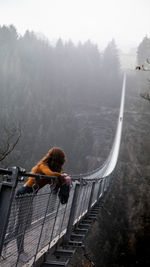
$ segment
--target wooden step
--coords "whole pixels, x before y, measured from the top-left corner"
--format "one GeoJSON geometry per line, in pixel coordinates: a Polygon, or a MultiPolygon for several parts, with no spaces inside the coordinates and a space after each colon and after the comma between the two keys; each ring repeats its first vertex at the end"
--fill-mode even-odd
{"type": "Polygon", "coordinates": [[[82,247],[82,242],[80,241],[74,241],[70,240],[68,243],[68,245],[74,247],[74,248],[81,247],[82,247]]]}
{"type": "Polygon", "coordinates": [[[68,260],[64,262],[60,261],[56,261],[48,260],[41,265],[41,267],[66,267],[69,262],[69,258],[68,260]]]}
{"type": "Polygon", "coordinates": [[[88,229],[84,228],[86,229],[82,228],[84,229],[80,228],[76,228],[75,230],[74,228],[74,233],[81,234],[86,234],[88,231],[88,229]]]}
{"type": "Polygon", "coordinates": [[[65,257],[72,257],[75,252],[75,250],[63,249],[57,249],[54,254],[56,255],[54,256],[65,257]]]}
{"type": "Polygon", "coordinates": [[[91,220],[96,219],[98,217],[94,215],[90,215],[88,218],[91,220]]]}
{"type": "Polygon", "coordinates": [[[93,221],[93,219],[85,219],[81,222],[87,224],[91,224],[93,221]]]}
{"type": "Polygon", "coordinates": [[[83,222],[79,224],[78,227],[82,229],[88,229],[91,225],[92,224],[84,223],[83,222]]]}
{"type": "Polygon", "coordinates": [[[93,211],[94,212],[91,211],[89,215],[98,215],[99,212],[93,211]]]}
{"type": "Polygon", "coordinates": [[[82,239],[86,236],[82,234],[83,235],[79,234],[72,233],[70,237],[70,239],[75,241],[79,241],[84,240],[82,239]]]}

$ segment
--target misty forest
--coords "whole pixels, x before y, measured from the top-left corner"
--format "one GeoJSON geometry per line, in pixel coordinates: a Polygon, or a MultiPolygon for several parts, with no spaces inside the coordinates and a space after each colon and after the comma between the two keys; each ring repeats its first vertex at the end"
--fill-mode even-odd
{"type": "MultiPolygon", "coordinates": [[[[118,49],[114,40],[110,41],[105,49],[101,52],[98,46],[89,40],[83,43],[74,44],[71,40],[66,42],[60,39],[56,41],[55,45],[46,39],[27,30],[22,37],[12,24],[11,26],[0,26],[0,119],[1,123],[0,132],[1,136],[0,145],[0,167],[20,166],[29,171],[47,152],[52,146],[58,146],[64,149],[67,159],[63,169],[71,175],[75,174],[86,173],[102,166],[109,154],[115,134],[120,103],[123,73],[120,62],[118,49]]],[[[150,84],[150,72],[142,70],[127,70],[127,83],[123,132],[120,154],[114,181],[109,191],[109,196],[105,201],[98,218],[86,240],[86,246],[91,257],[96,266],[126,267],[131,266],[150,266],[149,256],[150,252],[150,198],[149,194],[150,184],[150,159],[149,154],[150,150],[149,125],[150,105],[149,98],[144,96],[149,96],[150,84]]],[[[137,48],[137,63],[140,65],[145,63],[146,59],[150,58],[150,40],[147,36],[142,41],[137,48]]],[[[79,250],[78,257],[69,265],[73,267],[92,266],[83,256],[83,252],[79,250]]],[[[150,66],[147,61],[147,71],[150,66]]]]}

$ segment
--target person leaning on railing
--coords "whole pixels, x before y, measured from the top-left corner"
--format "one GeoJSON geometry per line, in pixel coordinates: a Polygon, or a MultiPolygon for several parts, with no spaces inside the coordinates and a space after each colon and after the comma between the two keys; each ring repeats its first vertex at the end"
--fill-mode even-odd
{"type": "Polygon", "coordinates": [[[71,179],[67,174],[62,172],[62,167],[66,160],[65,154],[63,150],[61,148],[57,147],[52,147],[48,152],[37,164],[37,165],[32,168],[31,173],[34,174],[38,174],[50,176],[56,176],[59,178],[55,180],[48,178],[44,178],[40,179],[35,182],[35,178],[31,177],[30,176],[28,180],[17,192],[17,196],[27,193],[32,193],[34,189],[37,190],[37,191],[43,187],[48,184],[52,185],[53,184],[54,186],[58,184],[58,182],[62,184],[70,185],[71,183],[71,179]]]}
{"type": "MultiPolygon", "coordinates": [[[[32,208],[33,193],[37,193],[41,188],[48,184],[52,185],[54,189],[53,189],[56,194],[59,191],[58,195],[62,204],[66,204],[68,200],[69,196],[69,192],[71,183],[71,178],[67,174],[62,172],[62,167],[66,160],[65,153],[61,148],[57,147],[52,147],[48,152],[32,169],[31,172],[33,174],[38,174],[50,176],[57,176],[58,179],[43,178],[35,180],[33,177],[29,177],[27,182],[19,189],[17,190],[16,194],[16,198],[18,209],[17,227],[15,227],[17,230],[16,234],[17,238],[17,246],[19,254],[24,254],[24,234],[22,229],[27,229],[31,224],[32,215],[32,211],[33,207],[32,208]],[[27,205],[30,207],[30,215],[28,210],[24,210],[24,202],[25,200],[27,205]],[[20,198],[26,194],[28,194],[26,199],[20,198]],[[28,221],[26,223],[26,217],[28,221]]],[[[23,260],[24,258],[22,255],[21,259],[23,260]]]]}

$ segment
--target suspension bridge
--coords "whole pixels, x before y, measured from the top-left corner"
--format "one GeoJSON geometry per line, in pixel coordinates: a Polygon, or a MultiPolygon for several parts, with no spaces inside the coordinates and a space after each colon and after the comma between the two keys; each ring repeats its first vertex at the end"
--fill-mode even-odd
{"type": "MultiPolygon", "coordinates": [[[[16,191],[21,185],[21,180],[25,177],[31,176],[31,174],[26,172],[22,168],[16,167],[5,169],[0,169],[0,175],[4,176],[0,189],[0,212],[1,216],[0,225],[0,267],[29,266],[55,267],[67,266],[78,247],[84,247],[83,241],[89,229],[91,224],[95,219],[99,211],[100,206],[113,180],[113,176],[117,162],[120,148],[123,121],[126,79],[126,75],[124,74],[122,87],[122,91],[120,107],[115,137],[110,153],[103,166],[89,173],[71,177],[73,182],[70,192],[70,196],[67,204],[63,205],[61,204],[57,194],[54,194],[47,185],[36,194],[20,196],[16,198],[16,191]],[[17,245],[20,240],[24,242],[25,258],[18,252],[17,245]]],[[[41,179],[48,176],[32,175],[36,179],[41,179]]]]}

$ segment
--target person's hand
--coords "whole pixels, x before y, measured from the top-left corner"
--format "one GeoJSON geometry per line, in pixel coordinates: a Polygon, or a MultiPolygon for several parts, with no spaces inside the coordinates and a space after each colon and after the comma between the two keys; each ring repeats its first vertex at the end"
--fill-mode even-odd
{"type": "Polygon", "coordinates": [[[72,180],[71,182],[71,178],[68,174],[64,173],[61,175],[62,186],[63,185],[65,184],[69,186],[70,184],[71,186],[72,180]]]}

